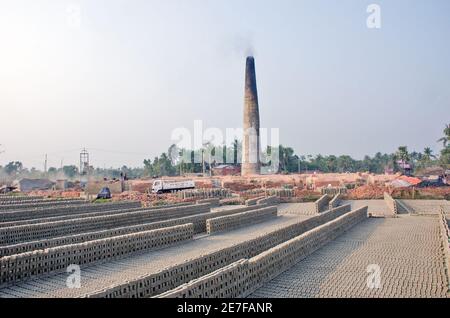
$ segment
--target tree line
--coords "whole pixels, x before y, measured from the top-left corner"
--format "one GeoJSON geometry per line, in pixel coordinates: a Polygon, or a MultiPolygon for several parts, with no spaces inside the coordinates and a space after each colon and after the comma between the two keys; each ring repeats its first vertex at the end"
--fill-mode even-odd
{"type": "MultiPolygon", "coordinates": [[[[367,156],[359,160],[347,155],[336,156],[332,155],[297,155],[292,147],[280,145],[278,149],[279,163],[279,173],[297,173],[317,171],[328,173],[363,172],[379,173],[392,172],[403,172],[402,163],[410,165],[414,172],[433,166],[440,166],[446,169],[450,169],[450,125],[446,125],[443,136],[438,141],[443,147],[439,154],[434,154],[431,148],[427,147],[420,152],[415,151],[409,152],[407,146],[400,146],[395,153],[377,153],[373,156],[367,156]]],[[[240,165],[242,143],[236,139],[231,145],[216,146],[211,144],[205,144],[203,148],[196,150],[179,149],[174,144],[165,152],[158,156],[143,161],[143,167],[131,168],[125,166],[118,168],[110,168],[106,169],[90,167],[90,175],[99,178],[119,178],[125,175],[130,179],[145,177],[174,176],[190,173],[196,173],[209,172],[213,167],[218,165],[222,162],[233,165],[240,165]]],[[[40,171],[35,168],[26,169],[20,161],[13,161],[0,168],[0,177],[13,178],[25,177],[34,178],[48,177],[53,179],[60,178],[76,179],[80,173],[78,167],[74,165],[68,165],[60,168],[50,167],[47,172],[40,171]]],[[[269,145],[262,153],[262,157],[269,157],[273,150],[269,145]]]]}
{"type": "MultiPolygon", "coordinates": [[[[415,172],[434,166],[440,166],[447,170],[450,165],[450,125],[446,125],[443,137],[437,141],[444,146],[440,153],[435,155],[430,147],[424,148],[422,152],[413,151],[409,152],[407,146],[400,146],[395,153],[377,153],[373,156],[366,155],[363,159],[359,160],[347,155],[336,156],[332,155],[301,155],[295,154],[294,148],[281,145],[277,148],[279,157],[279,173],[297,173],[317,171],[325,173],[368,172],[380,174],[387,172],[405,172],[402,163],[410,165],[415,172]]],[[[153,159],[144,159],[144,176],[173,176],[185,173],[201,173],[209,170],[217,164],[209,155],[215,157],[218,150],[223,157],[222,162],[234,165],[239,165],[238,159],[240,155],[242,144],[237,139],[231,146],[221,146],[207,145],[201,149],[195,150],[178,149],[173,145],[165,152],[153,159]],[[180,153],[189,154],[187,160],[185,154],[184,159],[180,159],[180,153]]],[[[272,151],[269,145],[262,155],[264,157],[269,157],[272,151]]]]}

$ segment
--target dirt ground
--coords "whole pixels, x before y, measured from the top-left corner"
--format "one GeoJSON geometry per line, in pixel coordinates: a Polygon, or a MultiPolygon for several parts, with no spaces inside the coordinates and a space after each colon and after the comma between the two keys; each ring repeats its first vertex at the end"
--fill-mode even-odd
{"type": "MultiPolygon", "coordinates": [[[[243,200],[253,197],[264,195],[264,191],[268,189],[288,189],[290,202],[306,202],[316,200],[321,194],[321,188],[330,186],[337,187],[349,187],[345,199],[382,199],[385,191],[391,194],[396,198],[413,199],[450,199],[450,187],[432,188],[406,188],[394,189],[387,186],[389,182],[400,176],[398,175],[375,175],[367,173],[344,173],[342,174],[302,174],[280,175],[266,175],[245,177],[237,176],[187,177],[173,177],[163,178],[167,180],[194,180],[198,189],[226,188],[232,191],[233,195],[243,200]]],[[[196,199],[181,199],[177,194],[164,194],[158,195],[150,193],[154,179],[147,180],[133,180],[127,181],[127,191],[112,196],[114,201],[136,200],[142,202],[144,206],[153,206],[193,201],[196,199]]],[[[82,191],[34,191],[29,194],[47,197],[61,197],[70,198],[82,196],[82,191]]]]}

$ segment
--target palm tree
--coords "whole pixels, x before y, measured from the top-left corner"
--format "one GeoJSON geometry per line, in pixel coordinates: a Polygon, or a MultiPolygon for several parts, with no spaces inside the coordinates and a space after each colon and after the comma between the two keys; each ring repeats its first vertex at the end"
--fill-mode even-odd
{"type": "Polygon", "coordinates": [[[450,124],[447,124],[443,132],[445,136],[439,139],[438,142],[442,142],[444,146],[444,148],[448,146],[447,145],[450,141],[450,124]]]}
{"type": "Polygon", "coordinates": [[[279,145],[280,168],[280,171],[285,172],[285,173],[289,171],[289,163],[290,159],[294,154],[294,152],[292,148],[288,147],[284,147],[283,145],[279,145]]]}
{"type": "Polygon", "coordinates": [[[425,168],[431,165],[432,159],[436,159],[436,157],[433,153],[433,151],[431,148],[427,147],[424,150],[422,157],[420,161],[420,167],[421,165],[424,169],[425,168]]]}
{"type": "Polygon", "coordinates": [[[401,161],[400,162],[400,166],[402,167],[403,171],[403,173],[406,173],[406,165],[410,160],[410,156],[407,149],[407,146],[400,146],[397,151],[395,155],[397,160],[401,161]]]}
{"type": "Polygon", "coordinates": [[[423,156],[423,154],[419,152],[414,151],[410,153],[410,157],[413,162],[416,162],[421,160],[423,156]]]}
{"type": "Polygon", "coordinates": [[[432,157],[434,159],[437,157],[433,154],[433,150],[431,148],[427,147],[424,150],[423,157],[425,160],[426,161],[431,161],[432,157]]]}
{"type": "Polygon", "coordinates": [[[409,152],[408,154],[407,146],[400,146],[397,151],[397,158],[403,162],[405,163],[409,161],[410,159],[409,152]]]}

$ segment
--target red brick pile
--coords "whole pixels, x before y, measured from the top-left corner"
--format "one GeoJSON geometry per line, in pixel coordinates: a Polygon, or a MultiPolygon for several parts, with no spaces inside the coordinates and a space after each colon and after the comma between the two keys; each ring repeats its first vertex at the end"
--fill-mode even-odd
{"type": "Polygon", "coordinates": [[[383,186],[369,185],[365,185],[359,187],[355,189],[349,190],[346,196],[346,198],[352,200],[373,199],[383,199],[384,197],[384,192],[390,192],[389,189],[383,186]]]}

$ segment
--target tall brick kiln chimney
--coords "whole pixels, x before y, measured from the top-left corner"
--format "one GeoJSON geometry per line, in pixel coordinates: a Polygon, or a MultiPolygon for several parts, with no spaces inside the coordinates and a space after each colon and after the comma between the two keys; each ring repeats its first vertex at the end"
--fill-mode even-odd
{"type": "Polygon", "coordinates": [[[260,174],[260,123],[258,99],[256,79],[255,64],[254,57],[248,56],[246,62],[245,87],[244,112],[243,128],[244,132],[243,139],[242,167],[241,172],[243,176],[254,175],[260,174]]]}

